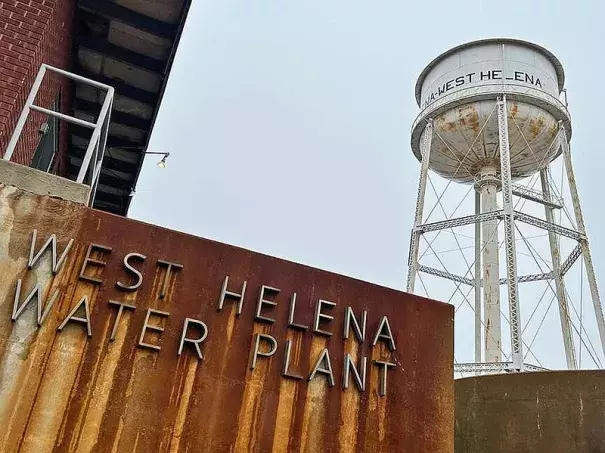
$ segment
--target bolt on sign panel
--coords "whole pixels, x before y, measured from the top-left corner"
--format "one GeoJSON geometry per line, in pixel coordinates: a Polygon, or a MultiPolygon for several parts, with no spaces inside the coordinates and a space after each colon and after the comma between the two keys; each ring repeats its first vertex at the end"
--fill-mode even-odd
{"type": "Polygon", "coordinates": [[[96,211],[56,198],[34,195],[12,187],[0,187],[0,452],[364,452],[451,453],[453,449],[453,308],[441,303],[249,251],[96,211]]]}

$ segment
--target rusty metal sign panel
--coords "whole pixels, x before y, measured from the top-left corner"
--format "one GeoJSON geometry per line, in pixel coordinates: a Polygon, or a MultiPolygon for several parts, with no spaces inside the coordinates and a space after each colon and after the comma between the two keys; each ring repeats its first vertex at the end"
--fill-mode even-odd
{"type": "Polygon", "coordinates": [[[0,452],[364,452],[451,453],[453,449],[453,311],[451,306],[253,252],[99,212],[61,200],[35,195],[0,185],[0,452]]]}

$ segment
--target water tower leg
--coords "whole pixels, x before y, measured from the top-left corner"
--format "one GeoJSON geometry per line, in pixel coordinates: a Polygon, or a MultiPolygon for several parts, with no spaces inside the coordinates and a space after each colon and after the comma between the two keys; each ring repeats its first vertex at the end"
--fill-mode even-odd
{"type": "MultiPolygon", "coordinates": [[[[575,354],[569,311],[565,286],[561,272],[561,261],[559,248],[555,232],[549,230],[548,232],[556,294],[558,302],[563,339],[568,369],[572,370],[577,368],[575,354]]],[[[549,171],[547,167],[540,171],[542,191],[545,199],[551,201],[551,194],[549,182],[549,171]]],[[[552,207],[545,204],[545,211],[546,219],[549,223],[554,224],[555,220],[552,207]]]]}
{"type": "MultiPolygon", "coordinates": [[[[485,362],[501,362],[501,327],[500,304],[499,262],[498,239],[498,219],[482,221],[481,242],[482,240],[483,293],[485,336],[485,362]]],[[[497,192],[498,186],[497,171],[495,167],[486,167],[481,170],[480,179],[478,185],[481,192],[481,208],[484,213],[499,210],[497,199],[497,192]]]]}
{"type": "MultiPolygon", "coordinates": [[[[482,337],[481,314],[482,316],[481,307],[482,300],[481,295],[481,280],[482,276],[481,257],[481,222],[477,221],[475,224],[475,269],[474,273],[475,279],[474,291],[475,301],[475,363],[482,363],[482,356],[481,343],[482,337]]],[[[477,189],[475,192],[475,215],[478,216],[481,214],[481,194],[477,189]]]]}
{"type": "MultiPolygon", "coordinates": [[[[605,321],[602,308],[589,246],[587,239],[582,239],[580,243],[582,254],[585,264],[586,272],[600,337],[602,350],[605,356],[605,321]]],[[[586,231],[574,174],[571,158],[571,153],[565,130],[561,122],[560,125],[560,142],[563,152],[565,166],[576,220],[578,231],[586,237],[586,231]]]]}
{"type": "Polygon", "coordinates": [[[498,113],[499,143],[503,200],[505,244],[507,275],[509,315],[513,369],[523,370],[523,351],[520,330],[521,326],[518,296],[518,287],[516,257],[514,213],[512,194],[508,121],[507,115],[506,96],[503,95],[498,101],[497,107],[498,113]]]}
{"type": "Polygon", "coordinates": [[[417,227],[422,224],[424,204],[426,189],[433,132],[433,121],[429,119],[423,134],[420,149],[422,159],[415,215],[414,226],[411,239],[410,247],[409,262],[407,285],[407,292],[413,293],[415,285],[416,275],[418,271],[418,261],[420,234],[417,230],[417,227]]]}

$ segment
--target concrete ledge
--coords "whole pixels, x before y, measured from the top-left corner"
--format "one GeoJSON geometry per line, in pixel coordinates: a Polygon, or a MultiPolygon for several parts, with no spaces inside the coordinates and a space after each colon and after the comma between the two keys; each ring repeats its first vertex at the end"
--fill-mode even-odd
{"type": "Polygon", "coordinates": [[[82,204],[87,204],[89,196],[90,190],[89,186],[82,184],[48,173],[43,172],[26,166],[0,159],[0,183],[11,186],[40,195],[47,195],[82,204]]]}

